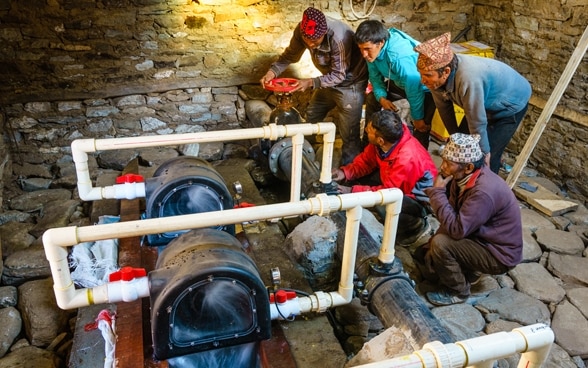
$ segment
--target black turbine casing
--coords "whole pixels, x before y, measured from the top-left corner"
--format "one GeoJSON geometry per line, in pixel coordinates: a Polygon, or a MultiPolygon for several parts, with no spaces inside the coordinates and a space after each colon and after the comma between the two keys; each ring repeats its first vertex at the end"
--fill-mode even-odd
{"type": "Polygon", "coordinates": [[[267,339],[271,338],[271,318],[268,295],[258,270],[251,258],[242,250],[240,242],[232,235],[217,229],[208,228],[190,231],[171,241],[159,256],[155,270],[149,273],[152,338],[155,358],[162,360],[194,353],[267,339]]]}
{"type": "MultiPolygon", "coordinates": [[[[233,199],[220,174],[206,161],[193,156],[179,156],[163,163],[155,172],[152,178],[146,179],[146,205],[145,218],[149,219],[216,211],[233,208],[233,199]]],[[[165,246],[172,240],[190,229],[179,231],[147,235],[148,244],[154,246],[165,246]]],[[[234,225],[217,226],[216,228],[234,234],[234,225]]],[[[199,227],[196,223],[194,228],[199,227]]]]}

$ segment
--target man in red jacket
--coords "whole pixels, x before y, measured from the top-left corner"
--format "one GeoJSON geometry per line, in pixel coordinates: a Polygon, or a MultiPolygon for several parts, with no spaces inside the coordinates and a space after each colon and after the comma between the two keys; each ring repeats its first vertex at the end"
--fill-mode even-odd
{"type": "MultiPolygon", "coordinates": [[[[379,183],[373,186],[357,184],[350,187],[339,185],[339,192],[343,193],[367,191],[375,191],[385,188],[400,188],[404,194],[398,225],[397,242],[403,245],[409,245],[415,242],[430,229],[426,216],[428,212],[428,198],[424,193],[424,189],[431,187],[438,171],[429,153],[410,132],[410,130],[397,113],[390,110],[382,110],[372,115],[365,130],[369,143],[359,155],[349,164],[333,170],[333,180],[338,182],[344,180],[353,181],[366,177],[379,170],[379,183]]],[[[376,209],[383,218],[384,214],[383,208],[376,209]]]]}

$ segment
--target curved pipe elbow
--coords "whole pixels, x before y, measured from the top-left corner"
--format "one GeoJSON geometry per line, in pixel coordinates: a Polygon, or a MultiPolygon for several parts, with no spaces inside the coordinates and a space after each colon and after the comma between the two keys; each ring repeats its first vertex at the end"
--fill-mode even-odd
{"type": "Polygon", "coordinates": [[[326,142],[331,143],[335,142],[336,136],[336,125],[333,123],[327,122],[323,122],[325,123],[320,123],[316,124],[318,128],[316,134],[323,135],[323,141],[326,142]]]}
{"type": "Polygon", "coordinates": [[[72,285],[66,288],[59,288],[54,284],[54,291],[58,307],[64,310],[68,310],[75,309],[88,306],[96,303],[92,303],[92,294],[91,289],[76,289],[72,282],[72,285]]]}
{"type": "Polygon", "coordinates": [[[82,162],[87,162],[88,159],[87,152],[96,152],[95,144],[96,140],[94,139],[77,139],[72,142],[71,147],[72,153],[72,157],[75,163],[82,162]]]}

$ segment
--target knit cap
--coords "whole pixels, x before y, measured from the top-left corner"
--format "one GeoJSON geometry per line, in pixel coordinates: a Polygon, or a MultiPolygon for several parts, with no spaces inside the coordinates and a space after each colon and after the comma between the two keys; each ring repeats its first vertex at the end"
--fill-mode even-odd
{"type": "Polygon", "coordinates": [[[302,20],[300,24],[300,28],[303,36],[308,39],[316,40],[325,35],[327,31],[327,23],[325,15],[320,10],[310,7],[304,11],[302,20]]]}
{"type": "Polygon", "coordinates": [[[479,134],[472,134],[472,135],[460,133],[455,133],[450,136],[449,141],[445,146],[441,155],[443,159],[458,163],[472,163],[482,159],[483,153],[480,147],[479,142],[481,138],[479,134]]]}

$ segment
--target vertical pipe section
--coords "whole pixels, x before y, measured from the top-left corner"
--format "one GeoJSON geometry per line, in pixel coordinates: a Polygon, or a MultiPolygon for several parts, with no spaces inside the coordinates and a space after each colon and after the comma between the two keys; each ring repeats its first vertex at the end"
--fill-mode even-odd
{"type": "Polygon", "coordinates": [[[384,264],[390,264],[394,261],[395,253],[395,249],[394,249],[399,215],[401,211],[402,201],[399,201],[386,205],[386,215],[383,234],[382,245],[379,251],[378,258],[379,261],[384,264]]]}
{"type": "Polygon", "coordinates": [[[335,130],[331,130],[323,132],[319,130],[320,134],[324,134],[323,137],[323,154],[322,161],[320,178],[319,179],[322,184],[327,184],[332,182],[332,164],[334,148],[334,144],[336,136],[335,130]]]}
{"type": "Polygon", "coordinates": [[[300,133],[296,133],[292,138],[292,174],[290,200],[291,202],[300,200],[301,196],[302,168],[302,158],[303,154],[302,152],[304,140],[304,136],[300,133]]]}
{"type": "Polygon", "coordinates": [[[341,275],[338,289],[339,293],[343,298],[343,303],[338,303],[338,305],[346,304],[352,301],[353,293],[353,287],[354,271],[356,259],[357,246],[357,242],[362,214],[363,208],[359,206],[354,207],[354,208],[347,210],[347,225],[345,231],[344,249],[343,251],[341,275]]]}

